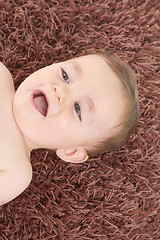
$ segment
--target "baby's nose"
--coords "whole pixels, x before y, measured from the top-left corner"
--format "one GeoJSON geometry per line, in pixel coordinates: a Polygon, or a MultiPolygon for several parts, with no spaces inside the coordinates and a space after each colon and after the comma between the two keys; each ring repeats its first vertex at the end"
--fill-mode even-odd
{"type": "Polygon", "coordinates": [[[56,97],[57,101],[60,105],[64,103],[65,99],[67,92],[66,94],[66,89],[63,88],[65,87],[54,85],[53,88],[54,93],[56,97]]]}

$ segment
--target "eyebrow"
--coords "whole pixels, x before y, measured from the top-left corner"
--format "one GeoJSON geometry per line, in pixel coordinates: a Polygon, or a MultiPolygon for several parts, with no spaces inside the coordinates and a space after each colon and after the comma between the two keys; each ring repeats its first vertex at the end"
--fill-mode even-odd
{"type": "Polygon", "coordinates": [[[76,60],[72,60],[70,63],[73,67],[77,74],[82,75],[82,69],[76,60]]]}
{"type": "Polygon", "coordinates": [[[87,109],[87,113],[85,117],[86,118],[88,118],[86,120],[88,125],[92,120],[93,118],[93,114],[95,109],[93,101],[91,97],[87,96],[86,97],[86,101],[87,109]]]}

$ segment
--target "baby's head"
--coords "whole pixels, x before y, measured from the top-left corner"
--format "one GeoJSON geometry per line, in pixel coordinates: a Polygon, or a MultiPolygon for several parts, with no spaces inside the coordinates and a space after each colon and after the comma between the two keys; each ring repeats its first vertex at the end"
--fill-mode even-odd
{"type": "MultiPolygon", "coordinates": [[[[119,58],[116,54],[108,52],[103,52],[105,53],[98,53],[98,55],[102,57],[117,76],[121,84],[121,91],[123,94],[124,105],[121,109],[121,117],[117,126],[116,124],[111,130],[111,134],[110,136],[103,139],[96,145],[90,153],[97,153],[95,152],[102,153],[108,151],[114,150],[120,147],[128,138],[137,126],[139,115],[139,103],[138,92],[135,74],[134,73],[128,64],[119,58]]],[[[118,113],[117,116],[118,118],[118,113]]]]}
{"type": "Polygon", "coordinates": [[[112,150],[120,146],[132,132],[138,121],[138,95],[134,75],[128,65],[118,58],[116,55],[107,53],[99,53],[75,58],[64,62],[56,63],[41,69],[27,77],[25,81],[21,84],[16,93],[13,102],[13,111],[16,122],[30,148],[42,148],[53,149],[60,158],[66,161],[73,162],[81,162],[86,160],[89,154],[102,152],[112,150]]]}

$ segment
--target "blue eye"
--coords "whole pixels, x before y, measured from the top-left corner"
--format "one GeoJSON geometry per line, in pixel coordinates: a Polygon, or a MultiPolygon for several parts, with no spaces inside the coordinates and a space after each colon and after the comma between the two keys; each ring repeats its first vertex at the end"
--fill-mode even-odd
{"type": "Polygon", "coordinates": [[[78,116],[81,122],[81,110],[79,104],[75,102],[74,104],[74,108],[76,113],[78,116]]]}
{"type": "Polygon", "coordinates": [[[69,83],[69,78],[67,73],[61,68],[62,76],[62,77],[67,84],[69,83]]]}

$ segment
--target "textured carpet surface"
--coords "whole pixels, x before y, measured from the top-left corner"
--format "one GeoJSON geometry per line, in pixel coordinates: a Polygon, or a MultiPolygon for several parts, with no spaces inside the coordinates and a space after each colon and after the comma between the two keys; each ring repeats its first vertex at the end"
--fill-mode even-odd
{"type": "Polygon", "coordinates": [[[16,199],[0,208],[0,240],[34,240],[38,239],[45,240],[55,239],[60,240],[87,240],[91,239],[100,240],[145,240],[160,239],[160,166],[158,136],[158,114],[160,110],[158,93],[159,88],[160,36],[159,14],[160,6],[158,0],[69,0],[0,0],[0,59],[9,69],[13,76],[16,88],[32,72],[55,61],[60,61],[89,52],[90,50],[103,48],[114,49],[118,55],[129,63],[136,73],[138,82],[141,112],[138,127],[126,144],[116,151],[99,155],[95,155],[85,163],[76,165],[62,162],[50,151],[41,149],[32,153],[31,161],[33,166],[33,179],[29,187],[16,199]]]}

